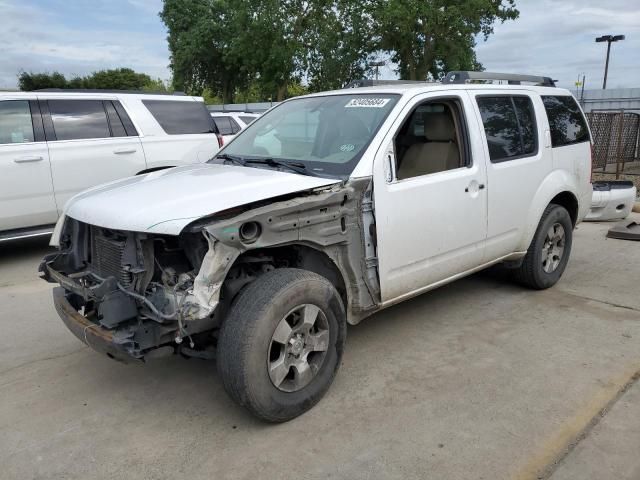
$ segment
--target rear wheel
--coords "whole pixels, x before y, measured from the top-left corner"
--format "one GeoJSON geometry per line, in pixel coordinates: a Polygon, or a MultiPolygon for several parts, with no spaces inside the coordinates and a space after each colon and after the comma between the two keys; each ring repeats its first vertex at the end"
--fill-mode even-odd
{"type": "Polygon", "coordinates": [[[515,278],[521,283],[531,288],[538,289],[543,289],[551,287],[560,279],[567,265],[572,245],[573,224],[567,210],[560,205],[550,204],[545,210],[540,221],[533,239],[521,266],[514,271],[515,278]]]}
{"type": "Polygon", "coordinates": [[[326,278],[308,271],[296,269],[277,269],[262,276],[249,285],[239,296],[222,326],[219,339],[217,356],[218,370],[226,390],[233,399],[261,419],[272,422],[282,422],[294,418],[314,406],[327,391],[339,366],[346,337],[346,318],[341,298],[335,288],[326,278]]]}

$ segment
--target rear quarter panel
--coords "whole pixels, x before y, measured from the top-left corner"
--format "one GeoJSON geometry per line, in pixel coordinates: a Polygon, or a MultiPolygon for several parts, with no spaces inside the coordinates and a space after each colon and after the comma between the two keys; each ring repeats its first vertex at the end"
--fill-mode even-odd
{"type": "MultiPolygon", "coordinates": [[[[146,160],[147,169],[185,165],[197,163],[203,163],[212,158],[219,149],[216,134],[202,134],[168,135],[144,105],[141,99],[136,97],[124,97],[120,99],[127,111],[139,134],[146,160]]],[[[196,101],[194,100],[181,100],[185,101],[196,101]]]]}

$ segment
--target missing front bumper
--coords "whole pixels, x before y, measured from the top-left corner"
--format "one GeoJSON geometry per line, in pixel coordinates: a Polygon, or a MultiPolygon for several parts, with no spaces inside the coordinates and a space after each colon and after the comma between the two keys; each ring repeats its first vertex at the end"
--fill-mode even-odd
{"type": "Polygon", "coordinates": [[[55,287],[53,290],[53,297],[55,309],[69,330],[79,339],[84,343],[93,349],[108,356],[113,359],[126,363],[131,363],[141,361],[142,357],[137,357],[128,352],[125,346],[118,343],[112,332],[90,321],[78,312],[71,304],[68,299],[65,289],[61,287],[55,287]]]}

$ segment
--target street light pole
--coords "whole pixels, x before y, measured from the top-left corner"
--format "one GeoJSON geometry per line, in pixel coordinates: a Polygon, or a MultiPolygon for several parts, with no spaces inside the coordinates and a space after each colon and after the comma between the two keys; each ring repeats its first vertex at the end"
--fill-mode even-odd
{"type": "Polygon", "coordinates": [[[626,39],[624,35],[605,35],[596,38],[595,41],[599,43],[602,42],[607,42],[607,50],[605,66],[604,78],[603,85],[603,89],[606,89],[606,85],[607,81],[608,73],[609,60],[610,56],[611,43],[626,39]]]}
{"type": "Polygon", "coordinates": [[[380,66],[384,66],[386,62],[384,61],[378,61],[376,62],[370,62],[369,65],[371,67],[375,67],[375,79],[377,83],[379,72],[379,70],[378,70],[380,66]]]}

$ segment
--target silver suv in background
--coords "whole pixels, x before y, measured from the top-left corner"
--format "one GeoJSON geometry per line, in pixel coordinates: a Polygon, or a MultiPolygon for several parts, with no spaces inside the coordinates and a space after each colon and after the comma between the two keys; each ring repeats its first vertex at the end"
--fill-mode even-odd
{"type": "Polygon", "coordinates": [[[242,130],[261,115],[257,113],[243,112],[211,112],[211,115],[222,138],[223,144],[227,144],[232,139],[242,130]]]}

